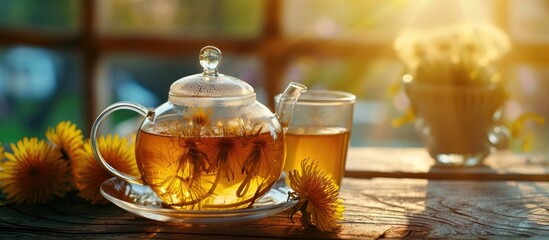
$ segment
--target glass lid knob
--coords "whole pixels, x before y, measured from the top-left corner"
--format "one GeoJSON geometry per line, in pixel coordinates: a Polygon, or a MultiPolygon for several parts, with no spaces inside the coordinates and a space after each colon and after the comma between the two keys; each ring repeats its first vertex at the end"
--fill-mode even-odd
{"type": "Polygon", "coordinates": [[[203,72],[183,77],[174,82],[170,87],[168,101],[175,105],[186,106],[212,106],[212,104],[231,104],[235,105],[240,104],[250,104],[250,101],[255,101],[255,93],[253,88],[247,83],[235,77],[222,74],[218,72],[218,67],[222,58],[222,54],[220,50],[213,46],[206,46],[201,49],[199,55],[199,63],[203,68],[203,72]]]}
{"type": "Polygon", "coordinates": [[[221,60],[222,56],[222,55],[221,51],[217,48],[213,46],[207,46],[203,48],[202,48],[200,52],[199,59],[200,64],[203,68],[203,74],[207,76],[217,76],[218,72],[217,68],[221,60]]]}

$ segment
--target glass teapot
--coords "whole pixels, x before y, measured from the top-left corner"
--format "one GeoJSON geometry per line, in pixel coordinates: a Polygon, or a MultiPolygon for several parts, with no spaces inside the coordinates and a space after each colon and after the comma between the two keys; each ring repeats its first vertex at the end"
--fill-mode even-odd
{"type": "Polygon", "coordinates": [[[152,111],[136,103],[119,102],[110,106],[101,113],[93,124],[90,137],[93,152],[98,163],[110,173],[127,181],[149,186],[167,206],[178,209],[215,210],[242,208],[250,206],[260,197],[268,191],[281,175],[285,159],[285,148],[284,133],[290,119],[293,105],[301,93],[306,91],[306,87],[297,83],[292,83],[287,87],[277,108],[276,115],[256,100],[256,94],[250,85],[239,79],[218,73],[217,68],[222,57],[220,49],[207,45],[200,52],[199,59],[204,73],[184,77],[176,81],[171,85],[167,102],[152,111]],[[104,118],[120,108],[136,111],[145,117],[136,137],[136,160],[141,176],[131,176],[116,169],[104,160],[97,147],[97,136],[99,127],[104,118]]]}

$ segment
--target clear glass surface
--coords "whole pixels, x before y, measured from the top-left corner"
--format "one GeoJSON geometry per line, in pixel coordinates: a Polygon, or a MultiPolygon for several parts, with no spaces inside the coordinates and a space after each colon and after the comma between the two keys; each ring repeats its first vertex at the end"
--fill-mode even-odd
{"type": "Polygon", "coordinates": [[[0,3],[0,28],[19,29],[24,29],[28,31],[39,30],[37,31],[56,32],[65,34],[76,33],[79,26],[81,1],[67,0],[51,0],[46,3],[41,1],[29,0],[2,0],[0,3]]]}
{"type": "Polygon", "coordinates": [[[222,38],[247,39],[259,37],[263,28],[265,0],[203,0],[199,1],[189,0],[156,0],[138,1],[116,0],[101,0],[97,2],[99,22],[98,27],[100,33],[107,35],[142,36],[174,37],[205,38],[218,39],[222,38]]]}
{"type": "MultiPolygon", "coordinates": [[[[541,125],[531,122],[527,123],[524,130],[524,134],[530,134],[532,138],[531,141],[532,152],[547,152],[547,146],[549,146],[549,109],[547,103],[549,103],[549,97],[548,93],[549,87],[549,64],[537,64],[533,62],[522,62],[513,68],[507,70],[506,72],[511,80],[509,88],[512,90],[512,98],[506,103],[504,111],[505,117],[510,120],[516,119],[522,114],[533,112],[545,118],[545,124],[541,125]]],[[[512,149],[521,149],[522,142],[522,138],[517,141],[513,141],[512,149]]]]}
{"type": "Polygon", "coordinates": [[[297,200],[289,200],[288,197],[289,188],[285,185],[284,180],[278,181],[268,193],[256,201],[252,207],[242,209],[215,211],[209,211],[178,210],[172,208],[164,207],[162,202],[152,190],[146,186],[129,183],[123,180],[116,178],[111,178],[103,183],[100,188],[100,192],[105,198],[126,211],[154,220],[160,221],[196,224],[216,224],[242,222],[256,220],[277,214],[286,210],[297,204],[297,200]]]}
{"type": "MultiPolygon", "coordinates": [[[[105,70],[99,78],[96,98],[98,102],[96,111],[100,112],[113,102],[124,101],[132,101],[153,109],[168,100],[168,94],[171,84],[182,77],[203,72],[197,61],[198,53],[192,56],[178,57],[164,57],[142,54],[111,54],[107,56],[103,64],[105,70]]],[[[261,64],[257,58],[237,55],[224,54],[222,63],[219,67],[219,71],[227,75],[236,77],[250,84],[256,92],[258,101],[265,102],[266,90],[266,84],[262,74],[263,70],[261,64]]],[[[116,132],[124,135],[135,130],[135,121],[143,121],[130,111],[121,111],[116,113],[109,119],[116,132]]]]}
{"type": "Polygon", "coordinates": [[[397,58],[386,57],[376,58],[375,60],[338,57],[319,57],[311,55],[305,55],[292,59],[284,75],[284,79],[279,88],[283,89],[290,81],[299,82],[305,85],[310,89],[328,89],[353,93],[357,97],[353,117],[353,133],[350,140],[352,146],[414,147],[421,147],[421,142],[412,124],[407,124],[397,128],[391,125],[391,120],[395,119],[404,114],[410,103],[403,92],[393,97],[388,91],[398,78],[404,67],[397,58]]]}
{"type": "MultiPolygon", "coordinates": [[[[303,93],[297,101],[293,109],[292,119],[290,120],[286,134],[286,160],[284,169],[287,173],[300,168],[302,160],[307,158],[318,161],[319,168],[331,175],[339,187],[344,174],[348,146],[352,128],[353,113],[356,96],[347,92],[327,90],[321,90],[311,89],[303,93]]],[[[275,99],[278,104],[280,104],[280,94],[275,99]]]]}
{"type": "Polygon", "coordinates": [[[0,142],[5,145],[16,142],[25,136],[30,137],[34,136],[42,138],[49,126],[53,127],[61,121],[69,120],[77,125],[81,129],[85,127],[86,112],[84,107],[85,97],[81,92],[83,81],[80,75],[81,62],[73,52],[46,49],[20,45],[7,48],[0,48],[0,142]]]}
{"type": "Polygon", "coordinates": [[[353,0],[342,1],[324,0],[285,0],[283,3],[282,16],[283,33],[290,37],[314,39],[334,39],[355,42],[379,42],[392,41],[399,31],[406,28],[415,27],[424,27],[429,25],[462,20],[481,20],[494,21],[494,1],[454,0],[436,1],[397,0],[375,1],[353,0]]]}
{"type": "Polygon", "coordinates": [[[525,43],[549,43],[549,28],[547,27],[549,24],[549,1],[543,0],[511,0],[509,3],[509,16],[508,20],[510,32],[512,39],[518,42],[525,43]]]}

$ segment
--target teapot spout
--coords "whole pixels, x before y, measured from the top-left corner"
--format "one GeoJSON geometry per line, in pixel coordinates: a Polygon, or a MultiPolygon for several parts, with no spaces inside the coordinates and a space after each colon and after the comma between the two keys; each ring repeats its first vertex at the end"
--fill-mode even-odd
{"type": "Polygon", "coordinates": [[[291,82],[285,90],[277,101],[276,114],[278,117],[284,132],[286,132],[288,126],[291,119],[292,113],[293,108],[299,97],[303,93],[307,90],[306,86],[302,84],[294,82],[291,82]]]}

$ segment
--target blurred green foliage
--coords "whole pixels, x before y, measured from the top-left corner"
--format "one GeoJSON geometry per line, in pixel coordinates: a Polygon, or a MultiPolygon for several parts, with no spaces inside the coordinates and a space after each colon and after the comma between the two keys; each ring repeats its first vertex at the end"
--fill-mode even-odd
{"type": "Polygon", "coordinates": [[[48,31],[53,31],[67,33],[71,33],[77,31],[79,26],[80,6],[80,1],[70,0],[49,0],[45,1],[35,0],[0,0],[0,26],[2,27],[16,29],[20,28],[33,29],[48,31]]]}

